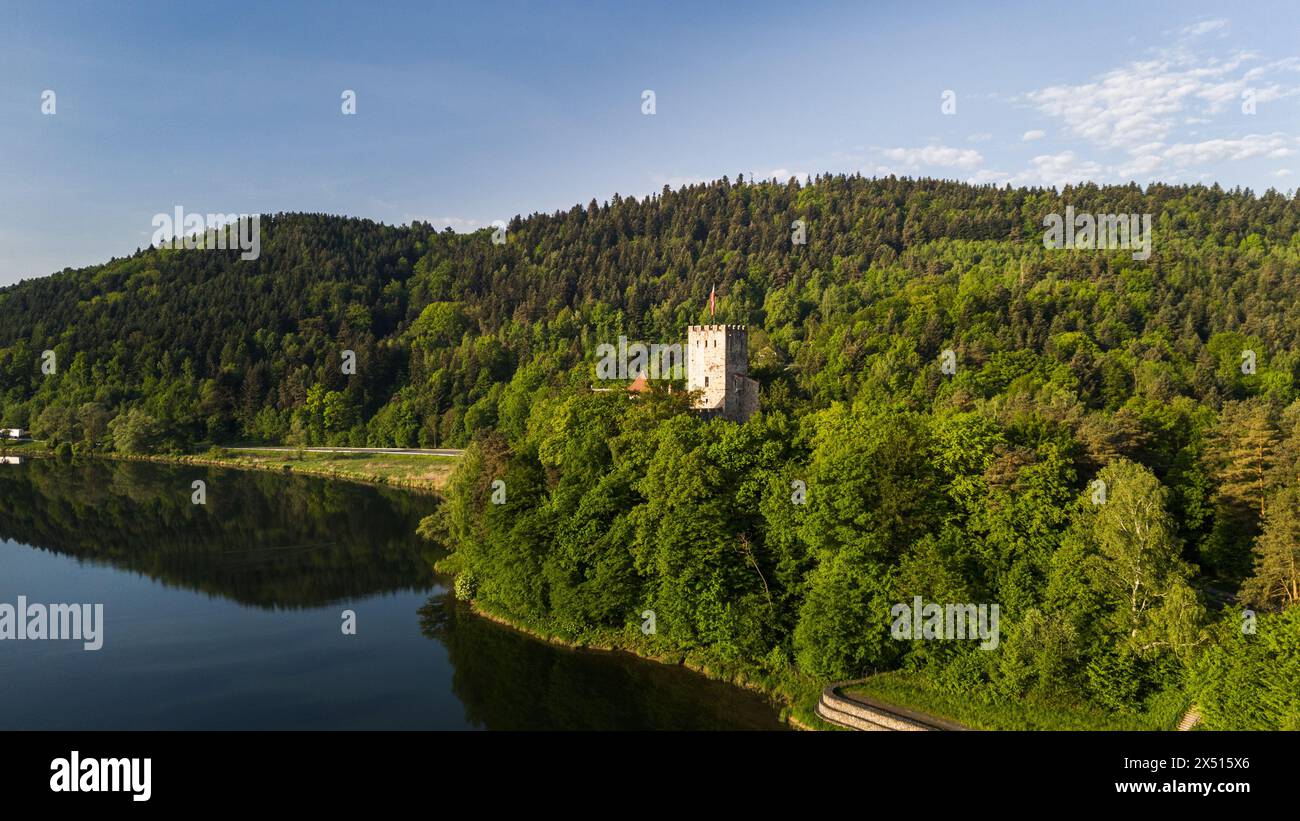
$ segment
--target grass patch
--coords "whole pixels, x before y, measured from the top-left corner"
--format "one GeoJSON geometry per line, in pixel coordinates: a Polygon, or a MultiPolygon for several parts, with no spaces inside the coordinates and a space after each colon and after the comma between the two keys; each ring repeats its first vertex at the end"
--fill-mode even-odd
{"type": "Polygon", "coordinates": [[[42,443],[31,441],[0,440],[0,454],[22,456],[45,455],[52,455],[53,451],[49,449],[42,443]]]}
{"type": "MultiPolygon", "coordinates": [[[[439,493],[445,486],[458,460],[457,456],[351,453],[319,453],[304,451],[270,450],[238,451],[214,446],[205,452],[189,454],[124,454],[112,452],[82,453],[83,457],[200,465],[238,469],[273,471],[399,487],[426,493],[439,493]]],[[[7,449],[0,443],[0,454],[52,458],[55,454],[42,443],[27,443],[7,449]]]]}
{"type": "Polygon", "coordinates": [[[336,476],[393,485],[440,490],[444,487],[458,460],[455,456],[392,454],[337,453],[266,451],[227,451],[221,453],[221,461],[256,468],[279,468],[294,472],[336,476]]]}
{"type": "Polygon", "coordinates": [[[1125,714],[1113,712],[1097,705],[1068,699],[1031,696],[1004,702],[986,702],[976,694],[959,695],[939,690],[920,674],[896,671],[874,675],[862,682],[844,688],[844,693],[866,695],[900,706],[957,722],[974,729],[995,730],[1173,730],[1187,705],[1187,698],[1175,691],[1165,691],[1150,698],[1143,711],[1125,714]]]}

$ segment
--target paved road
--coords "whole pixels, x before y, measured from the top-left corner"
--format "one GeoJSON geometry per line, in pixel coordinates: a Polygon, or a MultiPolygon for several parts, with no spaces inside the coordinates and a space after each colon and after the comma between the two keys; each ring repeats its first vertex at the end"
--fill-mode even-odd
{"type": "Polygon", "coordinates": [[[394,454],[401,455],[458,457],[462,455],[464,451],[460,449],[404,449],[390,448],[312,447],[302,448],[280,447],[239,447],[226,450],[249,452],[296,452],[300,450],[312,453],[345,453],[368,454],[394,454]]]}

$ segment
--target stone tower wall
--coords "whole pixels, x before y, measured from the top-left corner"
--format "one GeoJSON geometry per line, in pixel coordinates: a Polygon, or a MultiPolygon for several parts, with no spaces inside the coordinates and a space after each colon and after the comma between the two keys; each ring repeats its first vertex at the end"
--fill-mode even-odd
{"type": "Polygon", "coordinates": [[[744,325],[704,325],[690,327],[688,333],[688,348],[687,389],[702,393],[695,408],[720,415],[741,422],[758,409],[757,383],[748,378],[748,352],[747,329],[744,325]]]}

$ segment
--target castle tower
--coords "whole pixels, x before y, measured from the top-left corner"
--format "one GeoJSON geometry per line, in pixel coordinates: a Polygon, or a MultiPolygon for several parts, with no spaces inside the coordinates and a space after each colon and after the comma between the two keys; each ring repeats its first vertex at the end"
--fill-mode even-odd
{"type": "Polygon", "coordinates": [[[746,325],[703,325],[690,327],[688,332],[687,373],[687,390],[701,392],[694,406],[705,414],[718,415],[736,422],[743,422],[758,409],[758,383],[748,377],[748,346],[746,325]]]}

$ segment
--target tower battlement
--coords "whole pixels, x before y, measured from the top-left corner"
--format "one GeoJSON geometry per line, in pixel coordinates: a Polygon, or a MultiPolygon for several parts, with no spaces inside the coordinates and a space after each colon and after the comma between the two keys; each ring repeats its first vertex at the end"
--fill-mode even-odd
{"type": "Polygon", "coordinates": [[[740,324],[712,324],[708,325],[697,325],[689,326],[689,332],[696,333],[707,331],[724,331],[726,330],[739,331],[747,336],[747,326],[740,324]]]}

